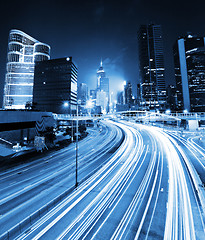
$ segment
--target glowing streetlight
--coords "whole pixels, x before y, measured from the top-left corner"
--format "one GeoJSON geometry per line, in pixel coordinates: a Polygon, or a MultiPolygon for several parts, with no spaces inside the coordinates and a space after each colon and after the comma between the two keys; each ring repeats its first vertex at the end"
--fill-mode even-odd
{"type": "Polygon", "coordinates": [[[165,113],[168,114],[172,113],[171,112],[170,109],[167,109],[165,113]]]}
{"type": "Polygon", "coordinates": [[[69,105],[69,103],[68,102],[64,102],[64,107],[68,107],[69,105]]]}
{"type": "MultiPolygon", "coordinates": [[[[73,142],[73,118],[72,120],[72,126],[71,131],[72,129],[71,136],[71,142],[73,142]]],[[[65,101],[67,102],[64,102],[63,106],[66,108],[70,107],[69,106],[69,102],[65,101]]]]}
{"type": "Polygon", "coordinates": [[[182,111],[184,112],[182,113],[187,114],[188,112],[188,110],[186,109],[182,111]]]}
{"type": "Polygon", "coordinates": [[[93,107],[93,103],[92,100],[88,100],[86,106],[87,104],[87,108],[92,108],[93,107]]]}

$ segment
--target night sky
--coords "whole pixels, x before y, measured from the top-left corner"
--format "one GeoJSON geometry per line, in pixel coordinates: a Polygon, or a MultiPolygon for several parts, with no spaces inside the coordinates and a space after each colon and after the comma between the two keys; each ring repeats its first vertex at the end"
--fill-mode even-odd
{"type": "Polygon", "coordinates": [[[1,97],[3,93],[3,87],[5,79],[6,58],[7,50],[8,36],[10,29],[17,29],[21,30],[42,42],[49,44],[51,47],[51,58],[58,58],[72,56],[78,68],[78,81],[87,83],[90,90],[96,87],[96,72],[100,65],[101,57],[102,59],[104,68],[110,80],[110,85],[111,91],[120,89],[124,80],[129,81],[133,84],[134,92],[136,96],[136,85],[139,81],[137,33],[140,25],[152,23],[162,25],[165,52],[166,84],[175,83],[174,79],[172,46],[178,36],[185,35],[187,31],[200,36],[205,36],[205,0],[186,1],[138,0],[111,1],[95,0],[82,1],[78,0],[65,0],[49,1],[45,0],[37,1],[20,1],[6,1],[0,5],[0,31],[1,35],[0,44],[0,77],[1,97]]]}

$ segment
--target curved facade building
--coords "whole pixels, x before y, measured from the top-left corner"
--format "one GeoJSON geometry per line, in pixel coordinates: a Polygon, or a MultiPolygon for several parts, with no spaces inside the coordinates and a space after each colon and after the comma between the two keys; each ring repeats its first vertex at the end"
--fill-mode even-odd
{"type": "Polygon", "coordinates": [[[36,61],[42,61],[50,59],[50,46],[46,44],[40,42],[32,37],[21,31],[17,30],[11,30],[9,34],[8,49],[7,59],[6,74],[4,90],[3,108],[8,109],[24,109],[26,104],[31,103],[33,98],[33,90],[34,70],[34,66],[36,61]]]}

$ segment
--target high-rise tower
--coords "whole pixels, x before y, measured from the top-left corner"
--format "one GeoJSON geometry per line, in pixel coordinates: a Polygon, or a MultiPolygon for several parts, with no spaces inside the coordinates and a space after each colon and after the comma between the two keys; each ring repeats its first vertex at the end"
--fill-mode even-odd
{"type": "Polygon", "coordinates": [[[103,67],[102,64],[102,60],[101,62],[100,67],[97,72],[97,90],[104,90],[102,91],[106,92],[107,95],[109,95],[109,78],[107,78],[103,67]]]}
{"type": "Polygon", "coordinates": [[[49,60],[36,63],[35,68],[34,84],[33,93],[33,100],[38,110],[57,113],[66,114],[70,114],[76,112],[77,98],[77,76],[78,70],[71,57],[63,58],[49,60]]]}
{"type": "Polygon", "coordinates": [[[105,98],[106,98],[104,102],[106,106],[106,110],[108,113],[109,109],[109,78],[107,78],[103,67],[102,64],[102,60],[100,66],[100,67],[97,72],[97,92],[103,92],[106,94],[97,94],[100,96],[105,96],[105,98]]]}
{"type": "Polygon", "coordinates": [[[33,98],[33,90],[34,68],[34,64],[38,61],[42,61],[50,59],[50,46],[46,44],[42,43],[25,33],[21,31],[17,30],[11,30],[9,34],[8,49],[7,59],[6,74],[4,90],[3,104],[3,108],[8,109],[24,109],[26,104],[29,102],[31,103],[33,98]]]}
{"type": "Polygon", "coordinates": [[[88,97],[88,89],[87,84],[83,83],[80,83],[78,87],[78,99],[81,100],[81,105],[86,105],[86,104],[88,97]]]}
{"type": "Polygon", "coordinates": [[[187,36],[179,38],[175,43],[173,48],[174,52],[175,75],[178,107],[178,110],[185,110],[192,111],[196,112],[205,111],[205,38],[203,37],[191,36],[193,35],[189,34],[187,36]]]}
{"type": "Polygon", "coordinates": [[[140,67],[142,94],[142,101],[144,102],[144,106],[148,109],[156,109],[154,108],[164,109],[166,101],[166,94],[164,72],[165,72],[164,63],[164,56],[162,36],[161,27],[160,25],[155,25],[152,24],[148,25],[141,25],[141,26],[138,32],[139,52],[140,67]]]}

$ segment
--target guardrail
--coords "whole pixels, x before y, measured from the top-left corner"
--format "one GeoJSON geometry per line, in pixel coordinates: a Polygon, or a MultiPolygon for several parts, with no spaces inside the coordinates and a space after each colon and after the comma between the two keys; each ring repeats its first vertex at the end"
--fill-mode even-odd
{"type": "Polygon", "coordinates": [[[187,120],[205,120],[205,114],[204,112],[192,113],[161,113],[157,112],[141,111],[124,111],[122,112],[116,112],[115,115],[118,116],[136,117],[139,118],[157,118],[170,119],[172,118],[176,120],[186,119],[187,120]]]}
{"type": "Polygon", "coordinates": [[[74,115],[68,114],[53,114],[54,119],[57,120],[76,120],[74,119],[83,120],[87,120],[91,119],[89,120],[100,118],[103,116],[101,115],[80,115],[72,114],[74,115]]]}

